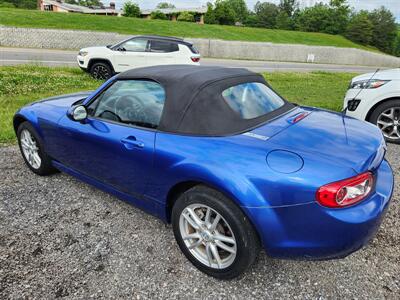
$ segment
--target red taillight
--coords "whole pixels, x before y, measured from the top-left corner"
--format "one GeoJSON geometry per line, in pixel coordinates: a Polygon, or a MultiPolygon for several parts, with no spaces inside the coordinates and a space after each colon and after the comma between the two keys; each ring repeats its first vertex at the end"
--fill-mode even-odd
{"type": "Polygon", "coordinates": [[[194,62],[199,62],[200,61],[200,57],[191,57],[191,60],[194,62]]]}
{"type": "Polygon", "coordinates": [[[348,206],[356,203],[366,198],[372,190],[374,182],[374,175],[370,172],[366,172],[351,178],[336,182],[325,185],[319,188],[316,194],[316,198],[319,203],[324,206],[334,208],[338,208],[348,206]]]}

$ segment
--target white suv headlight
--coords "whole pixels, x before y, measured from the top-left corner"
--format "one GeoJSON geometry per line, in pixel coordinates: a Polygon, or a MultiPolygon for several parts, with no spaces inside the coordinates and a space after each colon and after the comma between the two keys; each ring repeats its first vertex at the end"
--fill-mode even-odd
{"type": "Polygon", "coordinates": [[[79,51],[78,55],[80,56],[84,56],[83,57],[87,55],[89,53],[86,51],[81,51],[83,50],[79,51]]]}
{"type": "Polygon", "coordinates": [[[352,89],[373,89],[378,88],[384,85],[390,81],[391,80],[382,80],[376,79],[372,79],[370,80],[363,80],[359,81],[351,82],[349,88],[352,89]]]}

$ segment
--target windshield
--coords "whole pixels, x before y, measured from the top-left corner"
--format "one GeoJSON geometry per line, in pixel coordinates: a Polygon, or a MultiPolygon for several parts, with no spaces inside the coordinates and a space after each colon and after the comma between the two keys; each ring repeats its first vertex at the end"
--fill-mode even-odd
{"type": "Polygon", "coordinates": [[[256,118],[276,110],[285,104],[284,100],[266,85],[258,82],[251,82],[234,86],[227,89],[222,92],[222,95],[228,105],[244,119],[251,119],[256,118]]]}

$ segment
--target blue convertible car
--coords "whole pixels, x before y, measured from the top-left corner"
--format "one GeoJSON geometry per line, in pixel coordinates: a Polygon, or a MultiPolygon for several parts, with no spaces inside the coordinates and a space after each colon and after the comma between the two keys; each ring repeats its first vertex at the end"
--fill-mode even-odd
{"type": "Polygon", "coordinates": [[[242,273],[255,260],[261,245],[271,257],[323,259],[343,257],[362,247],[374,236],[388,206],[393,191],[393,174],[385,158],[386,146],[380,130],[373,125],[336,113],[309,107],[300,107],[286,101],[267,84],[262,76],[244,69],[171,65],[136,69],[119,74],[106,82],[95,92],[66,95],[47,99],[25,106],[15,114],[14,125],[23,157],[30,170],[42,176],[61,170],[135,205],[167,222],[171,222],[178,245],[190,261],[203,272],[218,278],[232,278],[242,273]]]}

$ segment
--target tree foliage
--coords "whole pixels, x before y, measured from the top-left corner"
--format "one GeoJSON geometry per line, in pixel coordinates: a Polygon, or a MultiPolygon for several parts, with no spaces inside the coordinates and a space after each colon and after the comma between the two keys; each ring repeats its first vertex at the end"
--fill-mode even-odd
{"type": "Polygon", "coordinates": [[[0,6],[3,7],[13,7],[27,9],[36,9],[37,7],[37,1],[35,0],[0,0],[0,6]]]}
{"type": "Polygon", "coordinates": [[[180,13],[177,18],[177,21],[190,22],[194,22],[195,20],[194,15],[191,13],[187,11],[184,11],[180,13]]]}
{"type": "Polygon", "coordinates": [[[276,19],[276,28],[280,29],[289,30],[293,30],[294,26],[292,19],[287,13],[286,11],[282,10],[281,10],[277,16],[276,19]]]}
{"type": "Polygon", "coordinates": [[[279,7],[276,5],[272,3],[266,2],[261,3],[263,2],[258,1],[255,5],[254,9],[256,17],[258,22],[257,23],[259,27],[274,28],[276,27],[277,16],[279,15],[280,11],[279,7]]]}
{"type": "Polygon", "coordinates": [[[207,10],[204,16],[204,22],[207,24],[218,24],[218,21],[216,20],[214,11],[213,4],[209,2],[207,4],[207,10]]]}
{"type": "Polygon", "coordinates": [[[168,19],[166,15],[160,11],[158,10],[154,11],[153,11],[150,16],[151,16],[151,19],[155,19],[166,20],[168,19]]]}
{"type": "Polygon", "coordinates": [[[134,3],[131,1],[126,1],[123,6],[124,16],[127,17],[140,17],[141,13],[138,4],[134,3]]]}
{"type": "Polygon", "coordinates": [[[394,45],[393,51],[393,55],[400,57],[400,31],[399,31],[395,42],[394,45]]]}
{"type": "Polygon", "coordinates": [[[336,33],[337,34],[341,34],[345,32],[347,25],[348,24],[351,11],[350,7],[347,3],[347,0],[331,0],[330,3],[330,8],[332,12],[336,17],[335,25],[337,29],[332,31],[336,33]]]}
{"type": "Polygon", "coordinates": [[[208,8],[206,13],[205,16],[205,22],[209,24],[232,25],[234,25],[236,20],[236,16],[235,12],[230,6],[228,1],[226,0],[217,0],[213,6],[211,3],[207,3],[208,8]]]}
{"type": "Polygon", "coordinates": [[[229,7],[233,10],[235,18],[235,22],[238,22],[243,23],[246,19],[249,14],[249,12],[245,1],[243,0],[225,0],[225,1],[229,7]]]}
{"type": "Polygon", "coordinates": [[[369,14],[369,18],[373,25],[373,31],[372,44],[382,51],[389,53],[393,51],[394,46],[397,36],[397,27],[394,16],[389,10],[382,6],[382,7],[373,11],[369,14]]]}
{"type": "Polygon", "coordinates": [[[299,4],[297,0],[281,0],[279,6],[280,11],[286,13],[287,16],[290,17],[294,14],[297,9],[298,11],[299,5],[299,4]]]}
{"type": "Polygon", "coordinates": [[[367,45],[371,43],[373,35],[373,25],[369,18],[369,13],[366,11],[361,11],[358,13],[353,15],[347,27],[345,35],[348,39],[359,43],[365,45],[367,45]]]}
{"type": "Polygon", "coordinates": [[[161,9],[176,8],[174,4],[166,2],[161,2],[157,4],[156,8],[161,9]]]}
{"type": "Polygon", "coordinates": [[[344,33],[346,29],[348,23],[350,12],[349,7],[345,4],[347,0],[332,0],[329,5],[319,3],[312,7],[308,7],[302,10],[297,14],[295,22],[296,28],[302,31],[318,32],[322,32],[332,34],[337,34],[344,33]]]}

